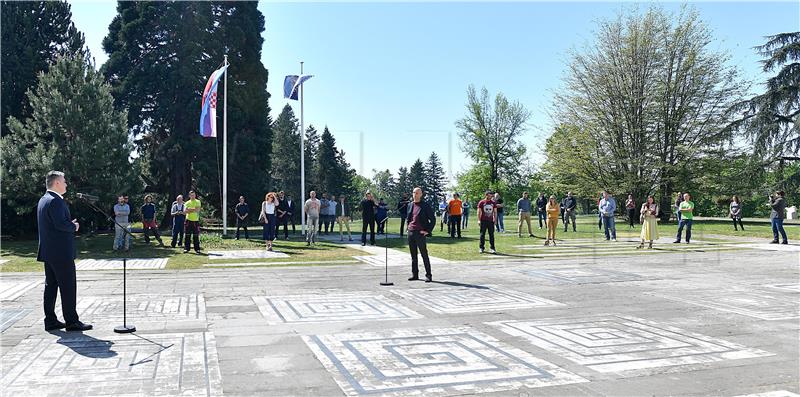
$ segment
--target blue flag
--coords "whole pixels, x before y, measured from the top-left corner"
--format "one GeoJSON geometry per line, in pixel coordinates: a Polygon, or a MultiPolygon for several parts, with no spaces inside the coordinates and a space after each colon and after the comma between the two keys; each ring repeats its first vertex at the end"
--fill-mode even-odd
{"type": "Polygon", "coordinates": [[[286,75],[284,82],[284,97],[294,100],[298,100],[299,90],[300,86],[307,80],[314,76],[312,75],[286,75]]]}

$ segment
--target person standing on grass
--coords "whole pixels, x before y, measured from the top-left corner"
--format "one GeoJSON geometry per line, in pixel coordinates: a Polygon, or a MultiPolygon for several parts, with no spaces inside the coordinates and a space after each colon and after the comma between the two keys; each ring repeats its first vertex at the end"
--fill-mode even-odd
{"type": "Polygon", "coordinates": [[[546,212],[546,207],[548,200],[545,196],[543,192],[540,192],[538,197],[536,201],[536,205],[537,213],[539,224],[540,231],[546,224],[547,213],[546,212]]]}
{"type": "Polygon", "coordinates": [[[466,199],[462,203],[462,229],[466,230],[467,229],[469,216],[470,205],[466,199]]]}
{"type": "Polygon", "coordinates": [[[370,231],[370,245],[375,245],[375,222],[376,218],[375,215],[377,206],[371,192],[367,191],[363,200],[362,200],[360,205],[362,218],[362,234],[361,238],[362,246],[366,246],[367,240],[367,227],[370,231]]]}
{"type": "Polygon", "coordinates": [[[634,229],[635,207],[636,205],[633,197],[630,193],[625,203],[626,209],[626,213],[628,218],[629,224],[629,228],[634,229]]]}
{"type": "Polygon", "coordinates": [[[410,202],[408,193],[403,193],[402,197],[399,201],[397,205],[397,211],[400,216],[400,237],[403,237],[403,233],[405,232],[405,228],[406,220],[405,214],[407,213],[409,202],[410,202]]]}
{"type": "Polygon", "coordinates": [[[116,222],[115,227],[115,236],[112,248],[114,251],[123,249],[127,252],[130,248],[125,230],[128,228],[129,224],[130,207],[125,201],[124,196],[119,196],[117,205],[116,203],[113,208],[116,222]]]}
{"type": "Polygon", "coordinates": [[[496,204],[496,216],[497,222],[495,226],[498,233],[505,233],[504,224],[504,201],[497,191],[494,195],[494,201],[496,204]]]}
{"type": "Polygon", "coordinates": [[[427,249],[426,238],[431,235],[432,230],[435,226],[436,222],[434,211],[428,203],[422,200],[423,196],[423,191],[419,186],[413,189],[413,202],[409,204],[407,214],[404,215],[408,222],[408,240],[412,263],[412,276],[407,280],[412,281],[419,280],[418,253],[421,254],[426,273],[425,278],[425,282],[432,282],[432,276],[430,260],[427,249]]]}
{"type": "Polygon", "coordinates": [[[641,243],[637,248],[640,249],[644,248],[645,241],[649,241],[648,249],[653,249],[653,241],[659,239],[658,230],[658,224],[659,206],[656,202],[653,196],[648,196],[647,201],[642,206],[640,210],[640,215],[642,226],[641,235],[640,233],[641,243]]]}
{"type": "Polygon", "coordinates": [[[569,223],[573,224],[572,225],[573,232],[576,232],[576,218],[577,200],[573,196],[572,192],[568,192],[566,197],[562,200],[561,204],[563,211],[564,232],[567,232],[569,223]]]}
{"type": "Polygon", "coordinates": [[[774,238],[771,244],[777,244],[779,241],[779,233],[782,238],[782,244],[788,244],[787,235],[783,225],[785,215],[786,203],[784,191],[777,191],[775,194],[770,196],[769,204],[771,208],[770,219],[774,238]]]}
{"type": "Polygon", "coordinates": [[[316,192],[312,190],[309,194],[310,198],[304,203],[304,208],[307,218],[308,232],[306,238],[307,245],[316,244],[316,236],[318,223],[320,219],[320,203],[316,196],[316,192]]]}
{"type": "MultiPolygon", "coordinates": [[[[598,224],[599,230],[603,231],[602,213],[598,210],[598,224]]],[[[599,209],[600,203],[603,199],[603,194],[604,193],[600,192],[600,196],[597,203],[599,209]]]]}
{"type": "Polygon", "coordinates": [[[385,234],[385,223],[388,219],[388,205],[384,202],[383,198],[380,198],[376,209],[376,213],[377,233],[381,235],[385,234]]]}
{"type": "Polygon", "coordinates": [[[318,225],[318,229],[317,231],[320,235],[323,231],[324,218],[327,216],[327,211],[330,203],[329,201],[327,192],[324,192],[320,201],[320,216],[321,220],[318,225]]]}
{"type": "Polygon", "coordinates": [[[729,208],[729,216],[732,218],[735,231],[738,231],[737,221],[743,232],[744,228],[742,222],[742,218],[741,213],[742,207],[738,196],[734,195],[730,203],[729,208]]]}
{"type": "Polygon", "coordinates": [[[324,229],[326,235],[335,232],[334,230],[336,214],[336,204],[337,206],[336,196],[332,194],[328,201],[328,205],[327,210],[325,213],[325,217],[320,219],[324,219],[325,225],[324,229]]]}
{"type": "Polygon", "coordinates": [[[57,171],[49,171],[46,176],[46,191],[37,204],[38,247],[37,256],[37,261],[44,263],[45,283],[43,296],[44,326],[46,332],[64,328],[68,331],[86,331],[92,329],[92,325],[82,323],[76,310],[77,296],[77,281],[75,263],[76,251],[74,234],[79,230],[80,226],[76,219],[72,219],[68,206],[63,197],[67,190],[67,184],[63,172],[57,171]],[[60,291],[62,311],[64,322],[59,321],[55,312],[55,305],[60,291]]]}
{"type": "Polygon", "coordinates": [[[277,213],[277,218],[276,233],[278,233],[280,227],[282,224],[284,231],[284,236],[285,240],[289,240],[288,233],[288,222],[290,217],[288,204],[286,200],[284,192],[280,191],[278,194],[277,213]]]}
{"type": "Polygon", "coordinates": [[[518,221],[518,237],[521,238],[522,237],[521,233],[523,224],[526,221],[529,234],[529,237],[534,237],[532,232],[531,221],[531,211],[532,207],[528,192],[523,192],[522,196],[517,202],[517,209],[519,218],[518,221]]]}
{"type": "Polygon", "coordinates": [[[674,204],[674,208],[676,212],[676,217],[679,224],[682,218],[682,214],[680,210],[680,206],[683,200],[684,193],[683,192],[679,192],[676,199],[674,204]]]}
{"type": "Polygon", "coordinates": [[[190,200],[185,204],[186,214],[186,221],[184,225],[184,253],[188,253],[190,248],[190,239],[192,240],[195,253],[200,254],[201,250],[199,239],[200,228],[199,226],[201,206],[200,200],[198,199],[194,190],[189,190],[189,196],[190,200]]]}
{"type": "Polygon", "coordinates": [[[448,209],[448,204],[446,200],[446,196],[443,196],[441,201],[438,206],[438,213],[436,214],[440,219],[440,232],[443,231],[444,227],[448,222],[448,216],[449,218],[448,209]]]}
{"type": "Polygon", "coordinates": [[[685,239],[687,244],[689,244],[691,239],[691,232],[693,221],[693,216],[694,204],[691,200],[691,197],[689,193],[684,193],[683,198],[679,206],[680,219],[676,239],[673,243],[681,243],[681,235],[685,226],[686,232],[685,239]]]}
{"type": "Polygon", "coordinates": [[[488,191],[485,194],[484,199],[479,202],[477,208],[480,227],[479,252],[484,254],[485,242],[485,236],[488,231],[489,235],[490,253],[495,254],[496,252],[494,235],[497,218],[496,203],[494,201],[492,192],[488,191]]]}
{"type": "Polygon", "coordinates": [[[600,201],[598,207],[601,217],[606,241],[616,241],[615,212],[617,207],[616,202],[612,195],[608,191],[604,190],[603,193],[603,197],[600,201]]]}
{"type": "Polygon", "coordinates": [[[555,238],[557,225],[560,213],[560,206],[556,200],[555,196],[551,195],[548,200],[546,207],[547,219],[547,237],[544,246],[554,245],[555,247],[556,243],[555,238]]]}
{"type": "Polygon", "coordinates": [[[182,195],[178,195],[175,202],[173,202],[171,209],[171,214],[173,223],[172,226],[172,232],[171,247],[173,248],[183,246],[184,232],[184,225],[186,220],[186,216],[184,199],[182,195]]]}
{"type": "Polygon", "coordinates": [[[235,239],[238,240],[240,239],[240,229],[244,228],[245,239],[249,239],[249,234],[247,226],[249,213],[249,206],[246,202],[244,196],[240,196],[239,201],[235,207],[234,211],[236,218],[236,228],[235,239]]]}
{"type": "Polygon", "coordinates": [[[266,249],[269,251],[273,251],[273,242],[276,238],[277,232],[277,218],[276,213],[278,205],[278,199],[276,193],[270,192],[265,195],[265,200],[261,206],[261,211],[259,216],[259,220],[263,225],[263,238],[266,242],[266,249]]]}
{"type": "Polygon", "coordinates": [[[448,212],[450,218],[448,224],[448,231],[451,238],[462,238],[461,233],[461,220],[462,214],[463,204],[458,193],[454,193],[452,199],[448,203],[448,212]]]}
{"type": "MultiPolygon", "coordinates": [[[[339,195],[339,202],[335,209],[335,213],[337,218],[337,222],[339,227],[340,237],[340,241],[343,241],[343,226],[347,229],[349,241],[352,241],[352,237],[350,227],[349,225],[351,221],[351,210],[349,204],[346,204],[345,200],[345,196],[339,195]]],[[[406,219],[402,215],[406,213],[401,213],[401,219],[404,221],[406,219]]]]}
{"type": "Polygon", "coordinates": [[[144,239],[145,243],[149,243],[149,231],[152,231],[156,240],[158,241],[159,245],[163,247],[164,245],[159,232],[157,223],[155,219],[157,210],[155,205],[152,201],[152,196],[148,194],[144,198],[145,204],[141,208],[142,218],[144,233],[144,239]]]}
{"type": "Polygon", "coordinates": [[[288,218],[288,220],[292,227],[292,235],[296,234],[296,229],[295,214],[297,213],[296,208],[296,203],[291,195],[287,195],[288,218]]]}

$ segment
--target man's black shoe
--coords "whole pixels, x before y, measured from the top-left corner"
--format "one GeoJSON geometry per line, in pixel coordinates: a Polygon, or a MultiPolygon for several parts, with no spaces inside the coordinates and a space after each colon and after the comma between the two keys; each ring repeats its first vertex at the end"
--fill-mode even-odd
{"type": "Polygon", "coordinates": [[[66,328],[66,324],[62,322],[58,321],[55,322],[51,323],[45,323],[45,330],[48,331],[66,328]]]}
{"type": "Polygon", "coordinates": [[[432,282],[432,278],[433,277],[429,276],[427,278],[426,276],[425,282],[427,283],[432,282]]]}
{"type": "Polygon", "coordinates": [[[780,244],[788,245],[788,241],[786,240],[785,240],[780,244]]]}
{"type": "Polygon", "coordinates": [[[362,244],[362,246],[366,246],[366,243],[362,242],[361,246],[362,244]]]}
{"type": "Polygon", "coordinates": [[[409,278],[408,277],[408,281],[415,281],[419,280],[419,277],[417,276],[413,276],[409,278]]]}
{"type": "Polygon", "coordinates": [[[79,322],[72,324],[66,325],[66,331],[85,331],[90,330],[94,327],[92,325],[83,323],[79,321],[79,322]]]}
{"type": "Polygon", "coordinates": [[[779,242],[780,241],[776,239],[776,240],[771,241],[770,244],[778,244],[779,242]]]}
{"type": "Polygon", "coordinates": [[[199,255],[203,255],[202,254],[200,250],[195,250],[195,253],[199,255]]]}

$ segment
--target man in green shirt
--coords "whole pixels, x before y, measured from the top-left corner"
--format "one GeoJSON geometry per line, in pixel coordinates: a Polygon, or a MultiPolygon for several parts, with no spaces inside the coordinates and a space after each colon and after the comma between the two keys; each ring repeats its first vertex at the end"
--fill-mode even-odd
{"type": "Polygon", "coordinates": [[[673,243],[680,243],[682,231],[686,226],[686,232],[685,239],[687,244],[690,243],[693,218],[694,203],[690,200],[691,198],[690,193],[684,193],[683,199],[678,208],[680,215],[679,225],[676,239],[673,243]]]}
{"type": "Polygon", "coordinates": [[[199,232],[199,216],[201,208],[201,203],[196,197],[196,192],[192,189],[189,193],[189,199],[185,205],[186,214],[184,248],[184,253],[188,253],[190,248],[190,237],[191,235],[194,247],[194,251],[198,254],[200,254],[199,232]]]}

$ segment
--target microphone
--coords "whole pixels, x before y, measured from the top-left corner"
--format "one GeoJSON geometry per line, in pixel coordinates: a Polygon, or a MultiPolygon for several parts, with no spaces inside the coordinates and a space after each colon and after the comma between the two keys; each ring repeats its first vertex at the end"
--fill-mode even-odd
{"type": "Polygon", "coordinates": [[[76,196],[80,199],[86,200],[90,202],[95,202],[99,200],[99,197],[97,196],[92,195],[84,193],[77,193],[76,196]]]}

